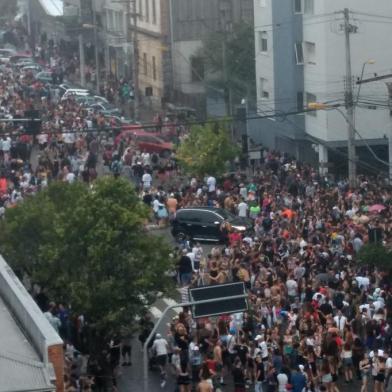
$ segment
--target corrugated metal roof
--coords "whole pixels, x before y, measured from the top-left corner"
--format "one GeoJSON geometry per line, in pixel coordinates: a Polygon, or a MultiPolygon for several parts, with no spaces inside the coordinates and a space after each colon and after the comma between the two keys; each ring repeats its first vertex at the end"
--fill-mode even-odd
{"type": "Polygon", "coordinates": [[[1,297],[0,298],[0,388],[0,392],[43,390],[41,391],[54,390],[54,388],[50,383],[50,371],[45,367],[38,354],[26,337],[1,297]]]}
{"type": "Polygon", "coordinates": [[[43,8],[47,14],[54,17],[59,16],[63,16],[63,9],[64,5],[62,0],[39,0],[40,3],[43,8]]]}
{"type": "Polygon", "coordinates": [[[21,359],[17,359],[15,356],[1,352],[0,355],[0,392],[9,392],[16,391],[20,392],[25,391],[51,391],[55,390],[55,386],[50,383],[49,378],[49,371],[44,367],[43,363],[21,359]]]}

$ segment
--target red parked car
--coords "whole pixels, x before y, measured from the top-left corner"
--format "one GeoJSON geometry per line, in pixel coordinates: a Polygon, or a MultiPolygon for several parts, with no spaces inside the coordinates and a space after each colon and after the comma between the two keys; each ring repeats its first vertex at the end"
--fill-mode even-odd
{"type": "Polygon", "coordinates": [[[137,144],[139,151],[145,151],[151,153],[156,153],[162,156],[166,157],[170,155],[174,148],[173,143],[163,140],[158,133],[153,133],[147,132],[141,129],[140,126],[135,125],[133,129],[127,129],[120,132],[116,137],[114,142],[116,146],[123,139],[132,140],[137,144]]]}

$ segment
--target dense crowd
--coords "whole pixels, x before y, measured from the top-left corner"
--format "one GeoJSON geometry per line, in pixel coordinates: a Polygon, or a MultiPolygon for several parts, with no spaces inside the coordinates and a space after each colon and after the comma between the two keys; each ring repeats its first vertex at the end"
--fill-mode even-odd
{"type": "Polygon", "coordinates": [[[170,357],[170,368],[176,376],[180,391],[189,391],[192,385],[199,391],[212,391],[227,382],[234,383],[235,391],[241,392],[253,385],[255,391],[340,391],[356,379],[362,380],[361,390],[383,391],[388,386],[392,368],[391,345],[391,316],[392,299],[389,272],[361,264],[357,258],[361,249],[366,243],[378,241],[389,247],[392,239],[390,188],[376,181],[360,176],[358,188],[353,189],[343,180],[335,183],[320,175],[312,168],[278,153],[265,150],[261,164],[255,175],[248,177],[240,173],[227,176],[220,182],[211,176],[198,180],[194,178],[180,189],[157,190],[155,209],[160,205],[167,210],[167,220],[175,215],[176,209],[188,206],[217,206],[253,220],[253,233],[240,233],[226,225],[225,246],[217,246],[207,255],[199,243],[184,240],[178,248],[178,281],[186,300],[187,288],[199,285],[212,285],[230,282],[243,282],[249,293],[249,310],[235,315],[193,320],[187,308],[171,323],[167,338],[157,335],[151,350],[162,371],[162,387],[165,387],[166,357],[170,357]]]}
{"type": "MultiPolygon", "coordinates": [[[[125,176],[135,183],[144,202],[151,206],[154,219],[160,224],[167,224],[181,207],[206,205],[224,208],[236,215],[253,219],[253,231],[245,233],[234,230],[229,223],[221,226],[226,241],[206,255],[201,244],[185,240],[176,248],[178,259],[178,283],[185,299],[189,287],[242,281],[249,293],[249,310],[243,313],[193,320],[188,308],[171,322],[167,337],[157,334],[150,349],[151,365],[160,367],[163,388],[166,384],[166,373],[170,371],[176,377],[179,391],[189,391],[192,386],[199,392],[210,392],[229,382],[240,392],[253,386],[256,392],[292,391],[297,392],[342,390],[357,378],[362,381],[361,391],[373,390],[381,392],[388,387],[392,369],[391,320],[392,301],[390,275],[385,271],[359,263],[358,255],[363,245],[376,240],[389,247],[392,241],[391,190],[376,178],[358,177],[358,187],[352,189],[344,179],[336,183],[318,174],[315,169],[276,152],[265,150],[258,169],[249,177],[240,172],[227,176],[221,181],[211,175],[203,179],[191,178],[187,184],[178,182],[175,155],[164,158],[137,149],[130,138],[125,138],[116,144],[112,135],[102,132],[115,124],[100,113],[88,112],[72,98],[61,100],[58,89],[36,81],[30,71],[23,72],[10,66],[0,68],[0,117],[6,121],[0,122],[0,215],[55,179],[72,183],[78,180],[89,182],[102,173],[125,176]],[[42,116],[42,131],[35,137],[26,134],[26,123],[16,121],[29,110],[39,110],[42,116]]],[[[70,316],[68,309],[47,302],[40,304],[47,318],[67,342],[67,390],[105,390],[108,385],[114,384],[118,365],[130,366],[131,333],[112,339],[102,362],[91,360],[86,370],[96,378],[81,377],[83,364],[79,352],[68,342],[73,341],[84,351],[83,316],[70,316]]],[[[153,326],[147,315],[140,323],[139,339],[143,342],[153,326]]],[[[121,97],[130,94],[129,87],[120,83],[121,97]]],[[[54,61],[53,68],[68,69],[60,62],[54,61]]]]}

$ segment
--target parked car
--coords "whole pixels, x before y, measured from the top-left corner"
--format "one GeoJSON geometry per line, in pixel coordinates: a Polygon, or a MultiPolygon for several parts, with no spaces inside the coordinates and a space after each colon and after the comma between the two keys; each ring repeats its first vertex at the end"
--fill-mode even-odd
{"type": "MultiPolygon", "coordinates": [[[[78,88],[68,88],[63,94],[61,100],[65,100],[73,96],[77,97],[78,96],[90,96],[91,94],[89,90],[88,89],[78,88]]],[[[60,92],[62,89],[61,84],[60,87],[60,92]]]]}
{"type": "Polygon", "coordinates": [[[92,111],[101,113],[106,116],[114,115],[117,116],[121,116],[121,110],[116,107],[115,106],[108,103],[107,104],[98,102],[99,103],[94,103],[88,106],[86,110],[92,110],[92,111]]]}
{"type": "Polygon", "coordinates": [[[124,138],[128,139],[129,138],[135,142],[137,146],[140,151],[145,151],[151,153],[156,153],[162,156],[166,157],[170,155],[174,148],[173,143],[164,141],[159,134],[155,133],[151,133],[144,131],[140,125],[126,125],[127,129],[122,131],[116,136],[115,141],[115,146],[124,138]]]}
{"type": "Polygon", "coordinates": [[[38,64],[28,64],[21,67],[22,72],[23,71],[31,71],[33,74],[37,74],[42,72],[42,67],[38,64]]]}
{"type": "Polygon", "coordinates": [[[83,106],[89,106],[98,103],[109,104],[109,103],[106,98],[100,96],[94,95],[92,96],[77,96],[75,97],[75,101],[79,104],[83,106]]]}
{"type": "Polygon", "coordinates": [[[47,71],[43,71],[38,73],[35,75],[36,80],[37,80],[43,83],[47,84],[47,83],[51,84],[52,82],[52,73],[47,71]]]}
{"type": "Polygon", "coordinates": [[[4,48],[0,49],[0,63],[8,63],[13,55],[15,55],[16,51],[12,49],[11,49],[4,48]]]}
{"type": "Polygon", "coordinates": [[[172,222],[172,234],[177,240],[181,240],[187,238],[196,240],[213,241],[219,242],[225,239],[221,230],[221,226],[224,221],[226,221],[235,229],[244,233],[253,229],[253,224],[251,218],[243,218],[232,214],[226,210],[221,208],[205,207],[191,207],[187,208],[184,208],[177,211],[175,218],[172,222]]]}

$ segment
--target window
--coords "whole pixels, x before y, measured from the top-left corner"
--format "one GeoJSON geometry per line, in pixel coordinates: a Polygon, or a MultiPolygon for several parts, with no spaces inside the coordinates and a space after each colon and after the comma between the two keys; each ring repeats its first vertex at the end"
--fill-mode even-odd
{"type": "Polygon", "coordinates": [[[188,222],[186,221],[193,222],[199,222],[201,221],[201,217],[199,211],[191,210],[185,210],[183,211],[178,211],[178,213],[176,215],[176,220],[180,221],[181,222],[188,222]]]}
{"type": "Polygon", "coordinates": [[[204,80],[205,67],[204,66],[204,60],[202,57],[198,56],[192,56],[190,60],[191,68],[191,78],[192,82],[199,82],[204,80]]]}
{"type": "Polygon", "coordinates": [[[302,0],[294,0],[294,13],[300,14],[301,12],[302,14],[302,0]]]}
{"type": "Polygon", "coordinates": [[[262,31],[258,33],[259,37],[259,51],[264,53],[268,51],[268,35],[266,31],[262,31]]]}
{"type": "MultiPolygon", "coordinates": [[[[307,92],[306,95],[306,106],[308,107],[310,103],[312,103],[317,102],[317,98],[314,94],[307,92]]],[[[315,110],[313,111],[306,112],[308,113],[306,114],[316,117],[317,115],[317,111],[315,110]]]]}
{"type": "Polygon", "coordinates": [[[313,15],[314,13],[314,0],[304,0],[304,13],[309,15],[313,15]]]}
{"type": "Polygon", "coordinates": [[[147,53],[143,53],[143,71],[144,75],[147,75],[148,73],[147,58],[147,53]]]}
{"type": "Polygon", "coordinates": [[[156,0],[152,0],[152,22],[153,24],[157,24],[156,9],[156,0]]]}
{"type": "Polygon", "coordinates": [[[301,92],[297,92],[297,109],[298,111],[302,111],[304,108],[304,95],[302,91],[301,92]]]}
{"type": "Polygon", "coordinates": [[[312,42],[305,42],[306,58],[307,63],[310,64],[316,64],[316,44],[312,42]]]}
{"type": "Polygon", "coordinates": [[[220,221],[219,216],[215,214],[212,212],[204,211],[200,211],[199,214],[201,219],[201,223],[204,224],[214,224],[214,222],[216,222],[220,221]]]}
{"type": "MultiPolygon", "coordinates": [[[[139,0],[138,5],[138,15],[140,20],[144,19],[143,18],[143,0],[139,0]]],[[[129,15],[128,17],[130,17],[129,15]]]]}
{"type": "Polygon", "coordinates": [[[268,82],[268,80],[264,78],[260,78],[259,86],[259,90],[260,100],[262,100],[269,99],[268,82]]]}
{"type": "Polygon", "coordinates": [[[314,13],[314,0],[294,0],[294,13],[297,14],[304,14],[313,15],[314,13]]]}
{"type": "Polygon", "coordinates": [[[295,43],[295,49],[296,63],[299,65],[304,63],[303,47],[302,42],[299,42],[295,43]]]}
{"type": "Polygon", "coordinates": [[[152,74],[153,80],[156,80],[157,79],[156,68],[156,60],[155,56],[152,56],[152,74]]]}
{"type": "Polygon", "coordinates": [[[113,20],[114,18],[114,14],[112,10],[108,10],[107,13],[107,27],[109,31],[113,31],[114,29],[114,24],[113,20]]]}
{"type": "Polygon", "coordinates": [[[151,0],[145,0],[145,18],[146,22],[149,22],[150,16],[149,1],[151,0]]]}

